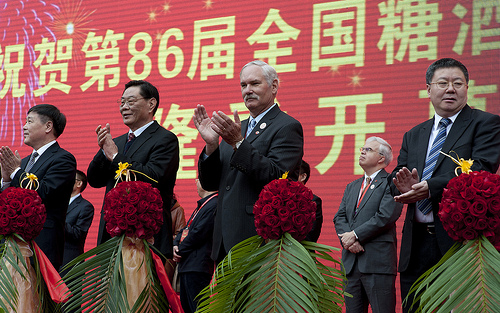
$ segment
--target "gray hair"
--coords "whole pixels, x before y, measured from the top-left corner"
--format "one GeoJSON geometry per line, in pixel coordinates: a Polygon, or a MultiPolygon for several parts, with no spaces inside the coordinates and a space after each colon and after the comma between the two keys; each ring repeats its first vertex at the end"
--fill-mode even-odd
{"type": "Polygon", "coordinates": [[[254,60],[244,65],[240,72],[240,77],[243,70],[247,67],[251,65],[255,65],[261,67],[264,76],[269,86],[272,86],[273,80],[277,80],[279,85],[279,80],[278,75],[275,69],[271,66],[265,62],[260,60],[254,60]]]}
{"type": "Polygon", "coordinates": [[[378,142],[380,144],[379,149],[379,153],[386,158],[384,162],[386,166],[390,164],[393,158],[392,149],[388,142],[383,139],[382,138],[373,136],[374,137],[370,137],[366,140],[366,144],[367,143],[374,141],[378,142]]]}

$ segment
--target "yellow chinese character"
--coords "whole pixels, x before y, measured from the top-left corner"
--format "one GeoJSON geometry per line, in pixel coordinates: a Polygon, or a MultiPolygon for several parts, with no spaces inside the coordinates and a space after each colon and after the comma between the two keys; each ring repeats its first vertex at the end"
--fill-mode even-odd
{"type": "Polygon", "coordinates": [[[200,80],[207,80],[207,76],[225,75],[227,79],[233,79],[234,66],[235,42],[222,43],[222,38],[235,35],[235,16],[224,17],[197,21],[194,22],[193,55],[191,65],[187,75],[190,79],[194,79],[201,53],[201,61],[200,80]],[[202,45],[202,41],[208,43],[202,45]]]}
{"type": "Polygon", "coordinates": [[[500,22],[500,0],[474,0],[473,4],[472,49],[472,55],[480,55],[482,51],[498,49],[500,48],[500,40],[497,39],[500,35],[500,27],[493,27],[493,25],[498,25],[500,22]]]}
{"type": "MultiPolygon", "coordinates": [[[[0,98],[3,99],[6,95],[10,88],[12,87],[12,97],[22,97],[25,93],[25,87],[26,87],[24,83],[20,84],[19,81],[19,73],[22,68],[23,70],[24,60],[24,52],[25,44],[19,44],[17,45],[11,45],[5,47],[5,54],[0,56],[0,65],[3,62],[2,70],[0,70],[0,82],[3,82],[3,87],[0,91],[0,98]]],[[[0,46],[0,55],[2,52],[0,46]]]]}
{"type": "Polygon", "coordinates": [[[340,65],[353,64],[358,67],[364,65],[365,18],[365,0],[343,0],[318,4],[313,5],[312,53],[311,71],[316,72],[322,67],[332,68],[340,65]]]}
{"type": "Polygon", "coordinates": [[[116,87],[119,82],[120,75],[119,58],[118,40],[124,39],[124,34],[120,33],[114,34],[114,30],[107,30],[105,37],[99,36],[95,36],[95,32],[89,32],[82,48],[82,50],[86,55],[87,58],[94,58],[86,62],[85,71],[85,77],[92,77],[86,82],[80,86],[81,90],[85,91],[96,82],[98,82],[98,91],[103,91],[106,77],[112,76],[108,80],[108,87],[116,87]]]}
{"type": "MultiPolygon", "coordinates": [[[[171,104],[170,109],[163,123],[163,127],[173,132],[178,137],[179,143],[180,158],[179,167],[177,174],[177,179],[183,179],[196,178],[196,169],[189,170],[186,168],[195,168],[195,158],[185,158],[191,156],[197,156],[196,148],[192,147],[187,147],[187,145],[197,138],[198,132],[196,128],[188,127],[193,115],[193,109],[180,109],[180,106],[176,104],[171,104]]],[[[155,116],[156,120],[161,121],[163,114],[163,109],[159,108],[157,111],[155,116]]]]}
{"type": "Polygon", "coordinates": [[[393,64],[395,59],[401,62],[409,49],[409,61],[414,62],[421,58],[432,60],[437,59],[437,37],[429,34],[438,32],[438,24],[442,19],[442,15],[438,10],[438,3],[427,4],[426,0],[402,1],[389,0],[378,4],[381,17],[378,22],[378,26],[383,26],[383,31],[381,36],[377,45],[380,51],[386,46],[386,64],[393,64]],[[394,55],[395,45],[395,41],[401,41],[396,55],[394,55]]]}
{"type": "Polygon", "coordinates": [[[43,38],[41,44],[36,44],[34,48],[36,52],[41,52],[33,64],[36,67],[40,67],[39,86],[45,86],[33,91],[34,95],[38,97],[46,93],[52,89],[57,89],[67,94],[69,93],[71,86],[63,83],[67,81],[68,73],[68,62],[60,62],[54,63],[54,61],[66,61],[71,59],[72,55],[72,39],[63,39],[56,42],[49,42],[47,38],[43,38]],[[60,81],[57,80],[58,72],[60,81]],[[48,83],[47,80],[47,75],[49,75],[48,83]]]}
{"type": "Polygon", "coordinates": [[[354,175],[363,174],[363,170],[357,165],[358,159],[358,148],[364,145],[366,138],[366,134],[385,133],[385,122],[366,122],[367,105],[372,104],[378,104],[382,103],[383,94],[377,93],[375,94],[368,94],[344,96],[319,98],[319,108],[335,108],[335,123],[332,125],[323,125],[315,127],[315,136],[333,136],[331,149],[328,154],[316,167],[320,174],[324,174],[334,165],[338,158],[342,149],[345,135],[355,135],[355,143],[353,153],[354,162],[353,167],[354,175]],[[346,123],[346,108],[349,106],[355,106],[355,123],[346,123]]]}
{"type": "Polygon", "coordinates": [[[256,31],[251,36],[247,38],[247,42],[251,45],[258,43],[268,43],[268,49],[264,50],[258,50],[254,52],[254,59],[267,59],[269,64],[275,68],[277,72],[292,72],[296,71],[296,63],[278,64],[276,59],[281,56],[288,56],[292,55],[292,48],[288,47],[278,48],[278,42],[290,40],[296,40],[301,31],[286,23],[281,17],[279,13],[280,11],[276,9],[270,9],[264,21],[256,31]],[[280,31],[280,33],[265,34],[274,23],[280,31]]]}

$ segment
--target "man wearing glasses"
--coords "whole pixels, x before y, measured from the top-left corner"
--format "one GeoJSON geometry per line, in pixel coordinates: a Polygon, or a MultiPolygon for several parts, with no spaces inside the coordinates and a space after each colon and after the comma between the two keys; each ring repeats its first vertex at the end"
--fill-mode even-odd
{"type": "MultiPolygon", "coordinates": [[[[392,174],[392,191],[395,200],[408,205],[403,231],[399,265],[402,300],[406,297],[411,286],[421,274],[437,263],[454,243],[444,229],[437,215],[443,190],[451,178],[455,176],[454,170],[456,165],[451,159],[442,155],[440,151],[449,154],[452,150],[461,158],[474,160],[472,171],[484,170],[495,174],[500,162],[500,116],[470,108],[467,103],[467,95],[469,78],[467,68],[459,61],[449,58],[445,58],[436,61],[427,68],[426,77],[427,91],[436,113],[433,118],[416,126],[404,135],[397,166],[392,174]]],[[[410,309],[413,299],[411,294],[409,299],[403,307],[403,312],[412,312],[419,306],[417,305],[410,309]]]]}
{"type": "MultiPolygon", "coordinates": [[[[114,187],[116,171],[120,162],[131,164],[131,169],[146,174],[136,176],[137,180],[149,182],[160,191],[163,202],[163,224],[159,233],[155,235],[155,245],[166,258],[172,258],[172,228],[170,209],[172,205],[173,193],[179,162],[179,149],[177,137],[171,132],[160,126],[154,119],[154,115],[159,105],[159,94],[157,88],[148,82],[139,80],[127,82],[122,97],[117,101],[124,124],[129,128],[129,132],[113,139],[112,140],[109,123],[104,126],[100,125],[96,127],[97,141],[100,149],[89,165],[87,173],[89,184],[95,188],[106,187],[106,193],[114,187]],[[145,176],[145,175],[155,180],[157,184],[145,176]]],[[[98,245],[104,242],[111,237],[105,229],[104,212],[101,212],[98,237],[98,245]]]]}
{"type": "Polygon", "coordinates": [[[366,140],[365,146],[360,149],[359,164],[364,170],[364,176],[348,184],[345,190],[339,209],[334,218],[335,228],[343,248],[342,255],[342,261],[346,272],[347,282],[346,292],[353,297],[345,297],[346,313],[358,313],[367,312],[370,304],[373,313],[386,313],[395,312],[396,300],[396,293],[395,284],[397,272],[397,249],[396,222],[401,214],[403,205],[394,201],[390,191],[387,178],[389,174],[385,170],[392,160],[393,156],[391,147],[384,139],[377,137],[371,137],[366,140]]]}

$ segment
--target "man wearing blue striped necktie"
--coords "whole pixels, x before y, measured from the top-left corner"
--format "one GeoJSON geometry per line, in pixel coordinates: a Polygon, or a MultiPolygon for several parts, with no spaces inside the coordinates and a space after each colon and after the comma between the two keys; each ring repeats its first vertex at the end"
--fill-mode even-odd
{"type": "MultiPolygon", "coordinates": [[[[408,204],[403,230],[399,266],[402,300],[408,295],[411,286],[424,272],[437,263],[454,243],[445,231],[437,214],[443,190],[450,179],[455,176],[454,170],[457,164],[440,153],[456,152],[461,158],[475,160],[471,170],[477,171],[482,170],[496,173],[500,162],[500,116],[474,109],[467,105],[467,95],[469,78],[467,68],[459,61],[449,58],[445,58],[436,61],[428,67],[426,74],[427,90],[435,111],[433,118],[416,126],[405,134],[398,159],[398,164],[392,174],[392,192],[396,201],[408,204]]],[[[410,295],[408,301],[403,306],[403,312],[414,312],[418,306],[411,307],[414,295],[410,295]]]]}

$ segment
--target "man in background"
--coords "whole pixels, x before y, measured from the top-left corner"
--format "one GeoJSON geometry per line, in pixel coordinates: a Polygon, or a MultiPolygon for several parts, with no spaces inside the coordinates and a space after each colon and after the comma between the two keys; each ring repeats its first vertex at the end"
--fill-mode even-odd
{"type": "Polygon", "coordinates": [[[193,120],[206,145],[201,154],[198,162],[200,182],[205,190],[219,190],[219,198],[214,229],[214,242],[212,258],[219,263],[234,245],[256,234],[254,222],[253,207],[263,187],[272,180],[279,178],[288,170],[290,179],[297,180],[300,164],[303,154],[303,132],[301,124],[296,120],[280,110],[274,100],[278,91],[279,81],[275,69],[262,61],[252,61],[244,66],[240,73],[240,83],[242,96],[250,113],[250,118],[241,122],[237,111],[233,111],[234,121],[221,111],[215,112],[209,117],[204,106],[198,105],[194,112],[193,120]],[[223,139],[219,145],[219,138],[223,139]]]}
{"type": "MultiPolygon", "coordinates": [[[[318,195],[313,194],[313,200],[316,204],[316,218],[314,222],[313,227],[304,240],[308,241],[317,242],[321,232],[323,222],[322,207],[322,199],[317,196],[318,195]]],[[[306,161],[302,160],[299,171],[299,176],[298,181],[303,184],[306,185],[306,184],[310,177],[310,165],[306,161]]]]}
{"type": "Polygon", "coordinates": [[[65,229],[65,242],[64,251],[63,266],[71,261],[75,258],[84,253],[85,239],[86,241],[87,234],[93,220],[94,212],[94,206],[87,200],[82,197],[81,193],[86,189],[87,183],[87,177],[82,171],[78,170],[76,172],[76,176],[66,216],[65,229]]]}
{"type": "Polygon", "coordinates": [[[335,228],[343,247],[342,259],[345,269],[347,280],[346,292],[353,296],[345,297],[346,313],[360,313],[367,312],[370,304],[373,313],[386,313],[395,312],[396,300],[395,282],[397,273],[397,251],[396,222],[401,214],[403,205],[394,201],[387,180],[388,174],[384,169],[389,165],[393,158],[391,146],[384,140],[378,137],[369,137],[361,149],[359,164],[364,171],[364,176],[347,185],[338,211],[334,218],[335,228]]]}
{"type": "MultiPolygon", "coordinates": [[[[130,130],[126,133],[112,140],[109,122],[104,128],[100,125],[96,128],[97,142],[100,149],[89,165],[87,172],[89,184],[95,188],[106,187],[106,193],[112,189],[116,182],[115,176],[119,163],[130,163],[131,169],[144,174],[136,174],[137,180],[144,181],[159,189],[163,202],[163,224],[159,233],[154,236],[154,244],[166,258],[172,258],[172,226],[170,210],[172,203],[173,193],[179,162],[179,147],[177,137],[171,132],[162,127],[153,119],[160,102],[158,90],[149,82],[138,80],[127,82],[122,97],[118,100],[119,108],[124,123],[130,130]],[[154,183],[150,178],[157,180],[154,183]]],[[[98,235],[98,244],[107,241],[110,237],[105,228],[104,216],[105,212],[101,211],[101,216],[98,235]]]]}
{"type": "Polygon", "coordinates": [[[75,178],[76,168],[76,160],[73,155],[59,146],[57,140],[64,130],[66,125],[66,116],[56,107],[49,104],[41,104],[32,107],[28,110],[26,122],[23,128],[25,144],[33,148],[33,152],[28,156],[22,159],[17,151],[13,152],[10,148],[5,146],[1,148],[0,155],[2,182],[2,190],[10,186],[19,187],[22,179],[29,173],[36,175],[39,185],[37,191],[46,209],[47,217],[41,232],[35,239],[35,241],[51,262],[56,270],[59,270],[63,260],[64,244],[64,230],[66,213],[75,178]]]}
{"type": "MultiPolygon", "coordinates": [[[[497,171],[500,161],[500,116],[470,108],[467,102],[469,76],[467,68],[460,62],[451,58],[445,58],[436,61],[429,66],[426,73],[427,92],[435,111],[434,117],[416,126],[404,135],[397,166],[393,172],[393,187],[392,191],[396,201],[408,204],[402,237],[399,266],[402,300],[408,295],[410,287],[423,273],[436,264],[454,243],[445,231],[437,214],[443,191],[450,179],[455,177],[456,164],[449,158],[441,154],[440,151],[449,154],[453,152],[461,158],[474,160],[472,171],[484,170],[493,173],[497,171]]],[[[410,310],[413,300],[413,294],[403,306],[403,312],[415,311],[417,305],[410,310]]]]}
{"type": "Polygon", "coordinates": [[[203,289],[209,285],[214,271],[214,262],[211,258],[215,212],[217,205],[217,191],[207,191],[202,188],[198,179],[196,179],[197,192],[201,199],[197,201],[197,206],[188,221],[186,226],[178,233],[174,241],[173,253],[175,262],[178,262],[178,270],[180,281],[180,298],[181,304],[185,313],[191,313],[196,311],[197,307],[196,297],[203,289]]]}

